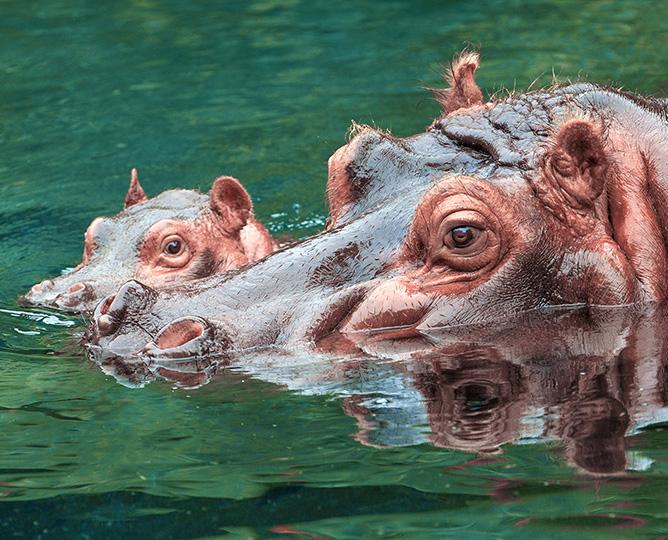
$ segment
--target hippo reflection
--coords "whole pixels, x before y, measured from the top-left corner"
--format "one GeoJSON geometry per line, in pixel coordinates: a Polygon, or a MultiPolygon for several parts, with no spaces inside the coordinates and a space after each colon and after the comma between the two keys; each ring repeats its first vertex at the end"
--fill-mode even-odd
{"type": "Polygon", "coordinates": [[[184,358],[269,346],[302,347],[354,352],[358,341],[371,335],[422,340],[439,327],[491,323],[529,309],[572,304],[609,305],[660,301],[666,298],[666,247],[664,235],[668,233],[668,188],[666,182],[666,108],[659,102],[587,83],[554,88],[483,104],[473,78],[478,56],[466,55],[453,65],[450,90],[438,93],[446,112],[423,133],[402,140],[368,128],[359,128],[353,139],[330,158],[327,189],[330,205],[330,224],[326,231],[234,274],[159,291],[131,281],[98,306],[88,336],[92,354],[184,358]]]}
{"type": "Polygon", "coordinates": [[[392,339],[382,340],[374,338],[359,346],[374,356],[278,355],[274,352],[250,351],[236,358],[214,358],[191,360],[105,358],[100,367],[126,386],[141,386],[158,378],[188,389],[208,383],[223,366],[300,392],[340,396],[344,412],[357,422],[356,440],[367,446],[388,447],[429,443],[438,447],[495,455],[506,443],[542,443],[553,440],[561,441],[568,462],[580,470],[592,474],[614,474],[651,465],[651,460],[628,448],[627,438],[645,427],[668,421],[668,332],[665,327],[666,309],[640,313],[635,307],[616,308],[571,308],[538,315],[533,313],[510,323],[471,329],[455,328],[432,334],[431,344],[392,339]]]}
{"type": "Polygon", "coordinates": [[[35,285],[21,299],[21,303],[48,307],[73,312],[92,312],[99,301],[115,291],[129,279],[136,278],[149,285],[156,286],[187,281],[238,268],[261,258],[274,251],[275,245],[269,233],[253,216],[250,196],[239,182],[231,177],[220,177],[214,183],[208,196],[195,190],[176,189],[167,191],[149,199],[139,183],[137,171],[133,169],[123,211],[113,218],[95,218],[84,235],[84,251],[81,263],[71,272],[35,285]]]}
{"type": "MultiPolygon", "coordinates": [[[[368,343],[375,355],[402,358],[400,365],[422,397],[430,430],[427,439],[436,446],[476,452],[494,453],[508,442],[542,442],[552,439],[563,440],[568,461],[583,471],[599,474],[623,472],[628,466],[625,437],[642,427],[668,419],[668,404],[663,397],[666,381],[663,375],[668,359],[668,335],[663,327],[665,309],[641,314],[633,308],[581,308],[575,310],[559,311],[539,317],[533,314],[521,321],[491,329],[482,328],[466,333],[440,332],[439,344],[412,351],[398,350],[396,341],[368,343]]],[[[362,396],[354,396],[357,407],[346,411],[358,419],[361,430],[356,437],[364,444],[385,445],[383,432],[372,419],[383,416],[384,410],[362,396]],[[360,403],[367,403],[366,410],[360,409],[360,403]]]]}

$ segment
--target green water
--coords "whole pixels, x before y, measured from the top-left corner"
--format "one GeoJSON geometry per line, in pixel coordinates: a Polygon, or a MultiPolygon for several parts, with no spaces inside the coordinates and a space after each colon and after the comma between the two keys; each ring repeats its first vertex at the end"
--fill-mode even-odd
{"type": "Polygon", "coordinates": [[[129,389],[88,363],[76,345],[79,318],[19,311],[14,302],[20,291],[80,261],[83,230],[94,217],[118,212],[132,167],[136,167],[149,194],[177,186],[207,189],[216,176],[229,173],[243,180],[256,202],[256,214],[275,232],[301,237],[319,230],[325,219],[324,190],[327,157],[343,143],[351,120],[373,124],[403,136],[422,130],[438,112],[422,85],[438,85],[439,66],[468,41],[482,45],[483,63],[477,78],[488,95],[503,87],[524,89],[537,77],[587,78],[653,94],[668,94],[666,4],[634,1],[610,2],[374,2],[271,0],[248,2],[69,1],[0,1],[0,247],[0,537],[56,538],[371,537],[422,538],[663,536],[668,533],[668,437],[659,424],[626,438],[626,447],[650,465],[608,477],[586,475],[570,464],[558,440],[504,445],[502,454],[470,463],[475,454],[435,447],[427,442],[383,449],[359,441],[357,421],[345,413],[340,400],[324,391],[313,396],[238,373],[223,373],[198,390],[175,389],[167,381],[129,389]]]}

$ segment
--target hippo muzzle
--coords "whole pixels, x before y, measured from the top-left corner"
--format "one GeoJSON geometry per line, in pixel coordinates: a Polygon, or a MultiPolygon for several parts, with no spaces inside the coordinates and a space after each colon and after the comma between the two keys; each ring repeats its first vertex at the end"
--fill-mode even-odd
{"type": "Polygon", "coordinates": [[[157,320],[146,320],[142,315],[154,306],[157,296],[156,291],[136,281],[130,281],[123,285],[116,294],[108,296],[96,308],[86,338],[91,355],[99,362],[107,362],[113,357],[134,358],[150,363],[153,358],[172,360],[188,360],[222,354],[227,350],[229,342],[222,328],[217,329],[202,317],[182,317],[163,325],[157,320]],[[127,328],[140,329],[140,334],[127,332],[127,328]]]}
{"type": "Polygon", "coordinates": [[[91,312],[99,301],[100,297],[111,293],[114,289],[113,280],[98,280],[94,281],[83,279],[71,278],[67,274],[54,280],[48,279],[32,286],[30,290],[19,298],[18,304],[29,306],[41,306],[68,312],[91,312]]]}

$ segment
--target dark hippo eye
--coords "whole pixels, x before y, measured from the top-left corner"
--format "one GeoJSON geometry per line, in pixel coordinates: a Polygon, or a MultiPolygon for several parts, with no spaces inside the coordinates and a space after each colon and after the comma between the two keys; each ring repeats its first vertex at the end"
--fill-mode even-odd
{"type": "Polygon", "coordinates": [[[452,229],[449,234],[450,235],[453,246],[457,248],[465,248],[474,242],[480,234],[480,230],[476,228],[468,226],[460,226],[452,229]]]}
{"type": "Polygon", "coordinates": [[[176,256],[182,253],[184,248],[184,244],[182,240],[178,238],[168,238],[163,247],[163,252],[168,255],[172,256],[176,256]]]}
{"type": "MultiPolygon", "coordinates": [[[[193,254],[191,247],[186,239],[191,237],[173,233],[163,237],[159,245],[159,251],[157,251],[157,257],[155,261],[157,265],[172,269],[181,268],[187,265],[192,258],[193,254]]],[[[149,243],[146,247],[154,249],[155,244],[149,243]]],[[[155,252],[151,251],[146,258],[153,257],[155,252]]]]}
{"type": "Polygon", "coordinates": [[[444,245],[448,248],[457,251],[467,251],[476,247],[479,242],[482,238],[484,231],[476,227],[467,225],[462,225],[451,228],[447,233],[444,239],[444,245]]]}
{"type": "MultiPolygon", "coordinates": [[[[494,263],[497,259],[500,251],[500,239],[496,232],[495,221],[492,213],[478,204],[485,212],[476,209],[458,209],[447,214],[441,218],[440,226],[434,232],[428,254],[428,262],[430,267],[446,267],[451,270],[462,272],[471,272],[479,270],[494,263]]],[[[452,203],[457,205],[470,204],[469,199],[452,197],[452,203]]]]}
{"type": "Polygon", "coordinates": [[[181,252],[182,247],[182,243],[178,240],[172,240],[172,241],[168,243],[165,247],[165,252],[172,255],[176,255],[181,252]]]}

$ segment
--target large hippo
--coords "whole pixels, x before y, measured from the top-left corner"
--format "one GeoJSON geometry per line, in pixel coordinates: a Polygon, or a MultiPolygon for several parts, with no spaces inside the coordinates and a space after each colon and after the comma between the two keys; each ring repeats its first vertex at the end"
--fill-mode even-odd
{"type": "Polygon", "coordinates": [[[138,281],[130,281],[98,306],[88,333],[89,348],[93,355],[188,358],[211,354],[231,354],[257,347],[283,347],[355,352],[363,342],[375,339],[428,340],[438,328],[489,324],[527,310],[575,304],[610,305],[663,301],[667,291],[668,180],[666,108],[661,102],[593,84],[554,87],[484,103],[474,78],[479,56],[467,53],[453,63],[449,90],[437,92],[445,113],[419,135],[400,139],[370,128],[359,128],[352,140],[330,158],[327,191],[331,211],[328,230],[243,270],[197,283],[156,291],[138,281]]]}
{"type": "Polygon", "coordinates": [[[116,290],[129,279],[135,278],[154,287],[208,276],[240,267],[263,258],[275,249],[274,241],[264,226],[253,217],[251,198],[238,180],[228,176],[217,178],[208,195],[195,190],[178,189],[167,191],[149,199],[139,182],[136,169],[133,169],[123,211],[112,218],[97,217],[89,226],[84,236],[84,251],[81,263],[69,273],[34,285],[21,299],[23,303],[43,306],[74,312],[92,312],[99,301],[116,290]]]}

